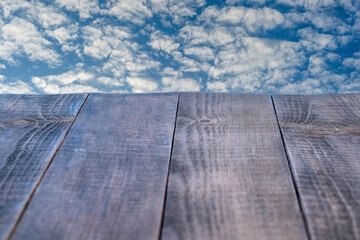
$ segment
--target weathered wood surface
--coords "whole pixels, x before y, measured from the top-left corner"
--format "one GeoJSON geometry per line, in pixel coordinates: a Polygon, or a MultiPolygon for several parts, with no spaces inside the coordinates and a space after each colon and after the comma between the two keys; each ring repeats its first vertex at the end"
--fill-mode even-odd
{"type": "Polygon", "coordinates": [[[307,239],[303,221],[299,208],[280,134],[270,96],[262,95],[250,95],[222,93],[181,93],[171,163],[162,235],[163,239],[285,239],[307,239]]]}
{"type": "Polygon", "coordinates": [[[160,229],[164,198],[178,98],[178,94],[134,95],[112,95],[90,94],[87,100],[32,199],[12,239],[157,239],[160,233],[160,229]]]}
{"type": "Polygon", "coordinates": [[[85,95],[0,95],[0,239],[6,239],[17,220],[32,192],[69,128],[86,96],[85,95]]]}
{"type": "Polygon", "coordinates": [[[360,94],[349,94],[345,95],[305,96],[274,96],[274,101],[279,121],[283,134],[300,196],[300,200],[303,207],[312,240],[321,239],[327,240],[336,239],[360,239],[360,106],[360,94]]]}

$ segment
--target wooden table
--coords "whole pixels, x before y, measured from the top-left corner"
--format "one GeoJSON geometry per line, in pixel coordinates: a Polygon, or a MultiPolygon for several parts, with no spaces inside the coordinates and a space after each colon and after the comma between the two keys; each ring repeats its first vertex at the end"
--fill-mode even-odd
{"type": "Polygon", "coordinates": [[[296,96],[278,95],[274,96],[227,93],[165,93],[161,94],[81,94],[59,95],[0,95],[0,239],[232,239],[352,239],[360,239],[360,94],[296,96]]]}

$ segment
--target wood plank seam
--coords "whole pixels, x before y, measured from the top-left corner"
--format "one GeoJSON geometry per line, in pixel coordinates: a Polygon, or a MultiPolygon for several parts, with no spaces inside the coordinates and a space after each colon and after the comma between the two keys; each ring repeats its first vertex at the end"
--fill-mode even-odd
{"type": "Polygon", "coordinates": [[[57,147],[55,151],[47,165],[40,177],[36,183],[27,200],[13,226],[9,234],[6,239],[9,240],[11,239],[27,208],[32,198],[45,175],[62,144],[70,130],[72,126],[80,112],[83,106],[87,99],[90,94],[87,94],[75,116],[71,123],[60,142],[57,147]]]}
{"type": "Polygon", "coordinates": [[[273,98],[272,94],[271,96],[271,100],[273,105],[275,115],[281,138],[282,143],[286,157],[287,162],[291,177],[294,187],[301,215],[303,220],[306,233],[309,240],[311,240],[311,236],[310,234],[308,225],[303,208],[302,200],[301,198],[297,184],[295,180],[293,169],[293,168],[289,159],[288,151],[286,145],[285,139],[284,139],[282,131],[280,125],[277,112],[276,111],[276,107],[273,98]]]}
{"type": "Polygon", "coordinates": [[[179,93],[164,94],[145,94],[140,96],[133,94],[90,94],[36,191],[11,239],[158,239],[161,221],[173,132],[179,93]]]}
{"type": "Polygon", "coordinates": [[[355,93],[350,94],[312,95],[274,95],[273,97],[279,119],[279,123],[283,134],[292,168],[301,198],[304,212],[312,239],[326,240],[331,239],[360,239],[360,205],[358,200],[360,196],[360,164],[359,160],[360,126],[360,95],[355,93]]]}
{"type": "Polygon", "coordinates": [[[168,171],[165,188],[164,199],[163,206],[161,223],[159,231],[159,240],[162,238],[162,231],[164,223],[164,218],[166,205],[167,193],[169,179],[171,163],[171,160],[174,146],[175,134],[177,119],[179,106],[180,98],[181,93],[178,93],[178,97],[177,106],[175,117],[173,133],[172,140],[171,149],[170,154],[168,167],[168,171]]]}
{"type": "Polygon", "coordinates": [[[240,237],[244,239],[297,239],[301,240],[308,239],[298,202],[290,174],[288,164],[282,143],[272,102],[270,95],[265,95],[210,93],[182,93],[180,97],[173,151],[172,155],[163,228],[162,239],[236,239],[240,237]]]}

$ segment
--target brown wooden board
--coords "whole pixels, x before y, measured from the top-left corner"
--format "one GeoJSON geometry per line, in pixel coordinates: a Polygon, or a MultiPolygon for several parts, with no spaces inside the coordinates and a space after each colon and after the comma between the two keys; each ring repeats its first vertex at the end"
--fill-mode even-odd
{"type": "Polygon", "coordinates": [[[278,239],[307,239],[307,237],[292,180],[270,96],[262,95],[251,95],[224,93],[181,93],[170,170],[162,235],[162,239],[278,239]]]}
{"type": "Polygon", "coordinates": [[[274,96],[274,102],[285,143],[300,196],[301,203],[303,207],[311,238],[328,240],[335,239],[360,239],[360,94],[347,94],[345,95],[301,96],[274,96]]]}
{"type": "Polygon", "coordinates": [[[157,239],[159,235],[170,156],[178,99],[178,94],[150,94],[141,95],[117,94],[90,94],[87,100],[32,199],[14,235],[14,239],[157,239]]]}
{"type": "Polygon", "coordinates": [[[17,220],[41,177],[51,160],[58,147],[72,123],[87,95],[0,95],[0,239],[6,239],[15,225],[17,220]]]}

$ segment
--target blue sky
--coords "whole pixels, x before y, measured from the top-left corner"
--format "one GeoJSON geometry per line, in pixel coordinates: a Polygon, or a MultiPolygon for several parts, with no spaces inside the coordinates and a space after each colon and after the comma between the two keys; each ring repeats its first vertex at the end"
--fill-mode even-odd
{"type": "Polygon", "coordinates": [[[153,92],[190,91],[210,91],[282,94],[310,94],[360,92],[360,0],[340,0],[231,0],[221,1],[199,0],[113,0],[107,1],[85,0],[39,0],[35,1],[15,0],[0,0],[0,93],[44,93],[48,94],[85,92],[153,92]]]}

